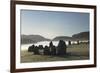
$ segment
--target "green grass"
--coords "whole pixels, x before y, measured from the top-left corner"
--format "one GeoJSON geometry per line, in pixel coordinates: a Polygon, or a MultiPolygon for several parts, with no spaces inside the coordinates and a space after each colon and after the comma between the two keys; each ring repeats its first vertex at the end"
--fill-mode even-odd
{"type": "Polygon", "coordinates": [[[59,56],[55,56],[43,55],[35,55],[31,52],[27,52],[27,50],[21,51],[21,63],[32,62],[42,62],[55,61],[63,61],[76,60],[84,60],[89,59],[89,44],[83,43],[82,44],[76,45],[71,45],[67,47],[67,51],[70,55],[59,56]]]}

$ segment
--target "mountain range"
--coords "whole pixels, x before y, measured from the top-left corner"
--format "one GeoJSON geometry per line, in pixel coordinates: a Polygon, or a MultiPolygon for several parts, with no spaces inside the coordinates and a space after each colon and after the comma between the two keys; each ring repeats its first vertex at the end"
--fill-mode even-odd
{"type": "Polygon", "coordinates": [[[36,43],[42,41],[51,41],[52,40],[53,41],[66,40],[66,41],[71,40],[71,41],[78,40],[89,40],[89,31],[85,32],[82,32],[74,34],[70,37],[71,36],[56,36],[55,38],[51,39],[46,38],[40,35],[21,35],[21,44],[23,44],[36,43]]]}
{"type": "Polygon", "coordinates": [[[21,35],[21,43],[24,44],[35,43],[41,41],[49,41],[51,40],[43,37],[44,36],[36,35],[21,35]]]}

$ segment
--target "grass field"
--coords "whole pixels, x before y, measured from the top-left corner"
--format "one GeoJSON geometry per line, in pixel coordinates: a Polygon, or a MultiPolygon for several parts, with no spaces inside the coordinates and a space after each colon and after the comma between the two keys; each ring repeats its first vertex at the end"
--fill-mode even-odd
{"type": "Polygon", "coordinates": [[[74,60],[84,60],[89,59],[89,44],[85,43],[81,43],[78,45],[74,44],[76,45],[69,45],[67,48],[67,50],[68,54],[63,56],[55,56],[41,55],[35,55],[31,52],[26,51],[28,50],[21,51],[21,63],[32,62],[42,62],[55,61],[61,61],[74,60]]]}

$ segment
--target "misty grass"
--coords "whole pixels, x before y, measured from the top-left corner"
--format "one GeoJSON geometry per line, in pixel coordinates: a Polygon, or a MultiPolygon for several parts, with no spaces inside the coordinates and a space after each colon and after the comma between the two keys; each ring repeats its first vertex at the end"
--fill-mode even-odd
{"type": "Polygon", "coordinates": [[[30,62],[28,63],[33,62],[47,62],[51,61],[49,62],[54,61],[63,61],[76,60],[84,60],[89,59],[89,44],[85,43],[82,43],[78,45],[74,44],[76,45],[69,45],[67,48],[67,52],[71,54],[71,55],[57,56],[41,55],[35,55],[31,52],[26,51],[28,50],[21,51],[21,63],[23,63],[30,62]]]}

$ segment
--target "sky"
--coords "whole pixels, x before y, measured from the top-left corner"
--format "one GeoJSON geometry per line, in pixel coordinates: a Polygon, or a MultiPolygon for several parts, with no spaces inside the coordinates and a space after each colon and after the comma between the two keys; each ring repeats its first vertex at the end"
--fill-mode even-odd
{"type": "Polygon", "coordinates": [[[84,13],[80,12],[82,13],[76,12],[68,12],[52,11],[44,11],[40,10],[42,11],[36,10],[21,10],[21,34],[30,35],[40,35],[46,38],[52,39],[57,36],[72,36],[72,35],[80,32],[89,31],[89,13],[84,13]]]}

